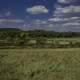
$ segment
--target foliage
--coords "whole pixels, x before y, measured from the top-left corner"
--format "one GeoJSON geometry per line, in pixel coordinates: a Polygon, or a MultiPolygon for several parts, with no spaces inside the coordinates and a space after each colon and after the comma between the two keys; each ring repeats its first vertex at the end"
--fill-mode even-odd
{"type": "Polygon", "coordinates": [[[78,32],[61,32],[47,31],[40,30],[28,31],[23,31],[16,29],[0,29],[0,46],[2,47],[3,45],[3,49],[5,47],[11,47],[9,46],[18,47],[18,46],[25,47],[23,46],[27,47],[31,48],[29,47],[36,48],[34,47],[39,48],[37,47],[44,48],[42,47],[47,48],[45,47],[50,48],[60,48],[75,47],[80,47],[80,40],[76,41],[78,40],[74,40],[75,39],[79,39],[80,37],[80,33],[78,32]],[[34,40],[34,42],[30,42],[33,40],[34,40]],[[60,40],[62,37],[62,41],[60,40]],[[69,40],[66,39],[69,38],[69,40]],[[72,38],[73,40],[71,40],[72,38]],[[69,44],[66,44],[67,43],[69,44]]]}

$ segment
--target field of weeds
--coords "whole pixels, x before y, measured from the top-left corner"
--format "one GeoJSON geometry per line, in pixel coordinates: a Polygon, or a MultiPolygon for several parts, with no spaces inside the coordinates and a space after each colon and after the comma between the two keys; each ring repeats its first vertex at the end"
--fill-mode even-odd
{"type": "Polygon", "coordinates": [[[80,49],[78,48],[71,48],[69,49],[4,49],[0,50],[0,80],[80,80],[80,49]]]}

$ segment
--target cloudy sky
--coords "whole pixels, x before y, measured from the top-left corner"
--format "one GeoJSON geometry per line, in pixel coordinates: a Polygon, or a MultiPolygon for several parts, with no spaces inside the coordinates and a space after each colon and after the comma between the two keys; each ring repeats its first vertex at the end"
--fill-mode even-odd
{"type": "Polygon", "coordinates": [[[80,33],[80,0],[0,0],[0,28],[6,28],[4,27],[9,28],[20,28],[24,30],[39,29],[49,30],[58,31],[79,31],[80,33]]]}

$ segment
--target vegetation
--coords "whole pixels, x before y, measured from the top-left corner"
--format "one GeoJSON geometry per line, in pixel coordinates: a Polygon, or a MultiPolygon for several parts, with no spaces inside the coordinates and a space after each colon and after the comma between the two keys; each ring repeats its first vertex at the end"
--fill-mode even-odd
{"type": "Polygon", "coordinates": [[[73,49],[69,48],[71,49],[8,49],[0,50],[0,80],[80,80],[80,49],[76,48],[78,49],[73,49]]]}
{"type": "Polygon", "coordinates": [[[0,32],[0,80],[80,80],[80,75],[79,77],[80,71],[80,37],[80,33],[70,32],[61,32],[43,31],[39,30],[31,31],[24,31],[17,29],[1,29],[0,32]],[[50,49],[52,48],[58,48],[56,49],[50,49]],[[9,49],[11,48],[16,48],[14,49],[9,49]],[[37,49],[34,49],[35,48],[37,49]],[[41,48],[43,49],[40,49],[41,48]],[[45,49],[46,48],[48,49],[45,49]],[[60,49],[61,48],[63,49],[60,49]]]}
{"type": "Polygon", "coordinates": [[[0,29],[0,48],[25,48],[23,47],[28,48],[63,48],[76,47],[80,47],[80,33],[78,32],[61,32],[47,31],[40,30],[28,31],[23,31],[19,29],[11,28],[5,29],[7,28],[4,28],[0,29]]]}

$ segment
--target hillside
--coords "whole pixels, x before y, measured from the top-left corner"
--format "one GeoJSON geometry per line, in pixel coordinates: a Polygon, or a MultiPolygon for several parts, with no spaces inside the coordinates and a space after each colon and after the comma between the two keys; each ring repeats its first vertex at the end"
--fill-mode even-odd
{"type": "Polygon", "coordinates": [[[0,32],[3,31],[3,32],[6,31],[4,32],[9,31],[11,32],[14,31],[12,32],[16,31],[14,32],[19,31],[23,31],[21,29],[15,28],[0,28],[0,32]]]}

